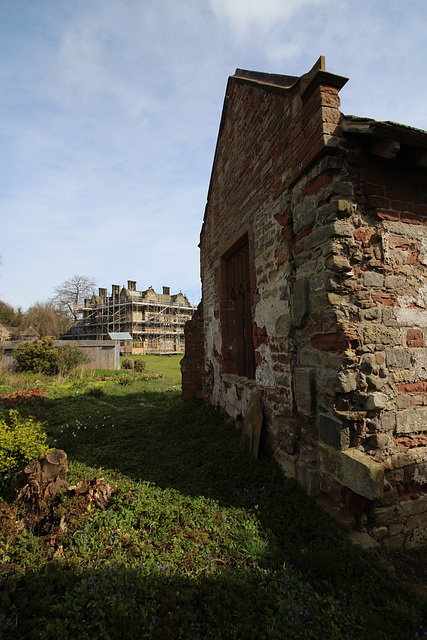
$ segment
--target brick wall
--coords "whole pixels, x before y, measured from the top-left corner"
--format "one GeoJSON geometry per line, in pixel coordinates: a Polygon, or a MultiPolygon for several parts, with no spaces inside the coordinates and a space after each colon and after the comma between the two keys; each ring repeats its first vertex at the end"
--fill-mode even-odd
{"type": "Polygon", "coordinates": [[[340,114],[338,92],[344,80],[317,68],[287,88],[264,86],[233,77],[229,81],[201,236],[201,261],[203,316],[197,319],[199,329],[203,326],[203,350],[192,343],[199,330],[188,333],[189,353],[199,352],[198,368],[183,370],[184,396],[201,394],[241,425],[254,389],[262,401],[264,417],[263,447],[275,457],[286,475],[295,477],[311,496],[321,492],[336,503],[332,513],[340,512],[347,528],[360,527],[389,548],[417,546],[427,541],[427,346],[427,191],[426,168],[416,163],[420,155],[406,131],[376,127],[357,122],[340,114]],[[252,318],[256,368],[254,381],[230,374],[231,339],[223,327],[228,304],[221,294],[222,260],[243,235],[248,238],[253,296],[252,318]],[[402,150],[390,135],[395,133],[402,134],[402,150]]]}
{"type": "Polygon", "coordinates": [[[184,401],[193,398],[203,398],[202,384],[204,367],[204,347],[203,324],[203,312],[201,302],[190,320],[184,325],[185,345],[185,354],[180,363],[182,376],[182,397],[184,401]]]}

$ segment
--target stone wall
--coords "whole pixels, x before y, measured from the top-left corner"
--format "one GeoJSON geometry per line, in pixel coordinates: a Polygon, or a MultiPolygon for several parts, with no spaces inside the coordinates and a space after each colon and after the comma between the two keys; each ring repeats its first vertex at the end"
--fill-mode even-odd
{"type": "MultiPolygon", "coordinates": [[[[321,63],[299,79],[284,78],[282,87],[259,74],[233,76],[229,80],[201,237],[201,263],[204,343],[199,343],[197,370],[184,358],[183,381],[186,396],[200,394],[241,425],[254,392],[262,401],[264,420],[262,448],[275,458],[287,476],[295,477],[311,496],[325,495],[348,528],[360,528],[389,548],[417,546],[427,541],[427,334],[427,170],[419,160],[427,147],[427,134],[396,125],[343,117],[339,109],[339,91],[345,79],[326,73],[321,63]],[[253,334],[256,364],[255,381],[229,373],[230,345],[222,324],[226,303],[221,288],[223,257],[245,234],[250,250],[253,334]]],[[[187,333],[187,346],[195,363],[196,350],[192,331],[187,333]]],[[[195,325],[201,328],[201,314],[195,325]]]]}
{"type": "Polygon", "coordinates": [[[347,136],[343,142],[345,167],[354,184],[356,209],[350,219],[354,230],[346,251],[353,270],[343,284],[349,289],[349,301],[346,310],[357,328],[359,343],[356,362],[351,375],[356,382],[356,389],[340,399],[342,411],[365,409],[367,414],[356,426],[349,422],[354,435],[352,445],[364,449],[374,461],[380,463],[384,470],[384,493],[367,510],[371,534],[390,548],[412,547],[427,543],[427,501],[424,494],[427,487],[427,415],[425,407],[427,400],[427,351],[425,346],[427,286],[427,192],[426,169],[407,158],[408,147],[402,146],[402,157],[384,158],[366,151],[366,145],[347,136]]]}

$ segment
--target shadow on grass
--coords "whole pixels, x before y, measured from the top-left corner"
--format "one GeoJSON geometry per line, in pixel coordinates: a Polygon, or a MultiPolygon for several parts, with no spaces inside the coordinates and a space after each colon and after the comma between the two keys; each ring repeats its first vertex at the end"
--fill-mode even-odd
{"type": "Polygon", "coordinates": [[[182,403],[178,392],[141,392],[115,396],[109,395],[105,400],[87,397],[49,401],[47,419],[50,435],[56,439],[56,446],[65,450],[71,459],[95,468],[115,469],[133,479],[152,482],[163,488],[172,488],[190,496],[203,496],[214,499],[224,506],[244,507],[255,512],[261,521],[278,536],[286,546],[292,538],[299,544],[310,544],[320,533],[323,545],[335,548],[336,542],[345,538],[331,520],[303,491],[295,481],[286,478],[275,463],[266,459],[257,460],[241,454],[238,447],[240,434],[236,430],[233,423],[225,423],[220,413],[198,401],[182,403]]]}
{"type": "Polygon", "coordinates": [[[52,442],[67,452],[70,460],[98,469],[115,470],[134,480],[154,483],[163,489],[171,488],[187,496],[205,496],[225,507],[243,508],[255,514],[273,546],[280,548],[287,563],[294,562],[301,577],[288,581],[289,574],[281,570],[240,570],[236,567],[211,566],[200,576],[176,574],[152,561],[152,567],[114,565],[77,568],[59,560],[45,564],[39,572],[28,573],[21,579],[6,579],[1,587],[8,638],[46,638],[129,639],[144,638],[281,639],[291,637],[311,638],[398,639],[424,637],[415,635],[409,598],[406,616],[402,614],[403,594],[375,566],[375,559],[353,548],[334,522],[291,480],[286,479],[276,465],[269,461],[242,456],[238,450],[239,435],[232,424],[224,423],[220,415],[200,402],[182,403],[178,392],[141,391],[128,393],[118,388],[116,392],[103,395],[86,393],[49,400],[41,410],[52,442]],[[332,623],[325,632],[321,619],[332,623]]]}
{"type": "Polygon", "coordinates": [[[56,438],[55,446],[65,449],[70,459],[92,467],[116,470],[133,480],[154,483],[163,489],[172,488],[185,495],[209,497],[225,507],[242,507],[254,513],[261,524],[283,551],[287,559],[301,564],[311,577],[323,577],[336,583],[345,582],[357,568],[346,566],[354,551],[345,533],[338,528],[334,520],[310,498],[293,479],[286,478],[275,462],[265,458],[257,460],[241,454],[238,447],[240,435],[232,423],[226,423],[219,412],[199,401],[182,402],[179,391],[148,391],[124,393],[120,390],[99,399],[87,394],[48,401],[45,418],[52,437],[56,438]],[[307,562],[307,557],[316,554],[320,562],[307,562]]]}
{"type": "Polygon", "coordinates": [[[117,562],[110,566],[92,566],[80,571],[53,561],[39,572],[29,572],[25,577],[25,590],[19,582],[2,599],[2,623],[4,640],[26,639],[65,640],[134,640],[145,638],[164,640],[181,638],[210,640],[283,640],[289,638],[351,640],[408,640],[424,636],[418,636],[410,619],[403,621],[392,615],[384,621],[378,602],[375,608],[366,608],[362,619],[344,597],[339,600],[331,596],[326,587],[323,595],[305,583],[296,581],[286,573],[267,573],[231,571],[224,567],[195,579],[190,576],[170,573],[168,567],[153,563],[152,569],[135,566],[130,568],[117,562]]]}

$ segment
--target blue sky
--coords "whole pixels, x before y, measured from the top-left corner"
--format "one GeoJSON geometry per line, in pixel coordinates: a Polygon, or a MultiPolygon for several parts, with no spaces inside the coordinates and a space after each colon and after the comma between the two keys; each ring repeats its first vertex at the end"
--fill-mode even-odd
{"type": "Polygon", "coordinates": [[[200,297],[198,242],[227,78],[238,68],[299,76],[309,70],[320,55],[325,55],[327,70],[351,79],[341,92],[343,113],[389,120],[427,129],[427,0],[131,0],[0,0],[0,256],[0,299],[25,310],[33,303],[51,298],[54,287],[77,273],[94,277],[102,288],[136,279],[138,288],[170,286],[173,293],[181,290],[195,303],[200,297]]]}

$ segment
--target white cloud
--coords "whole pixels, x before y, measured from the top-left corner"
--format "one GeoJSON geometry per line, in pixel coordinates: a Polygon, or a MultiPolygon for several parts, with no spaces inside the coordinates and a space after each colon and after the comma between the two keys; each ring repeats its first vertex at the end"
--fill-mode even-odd
{"type": "Polygon", "coordinates": [[[245,35],[252,28],[259,29],[264,32],[277,26],[277,22],[285,23],[291,19],[298,13],[310,6],[319,5],[323,0],[208,0],[211,8],[217,18],[226,21],[238,35],[245,35]]]}
{"type": "MultiPolygon", "coordinates": [[[[305,44],[301,38],[297,35],[292,37],[289,41],[283,42],[272,38],[268,43],[266,49],[266,53],[273,64],[282,64],[286,61],[301,55],[304,49],[305,44]]],[[[285,70],[284,73],[286,75],[285,70]]]]}

